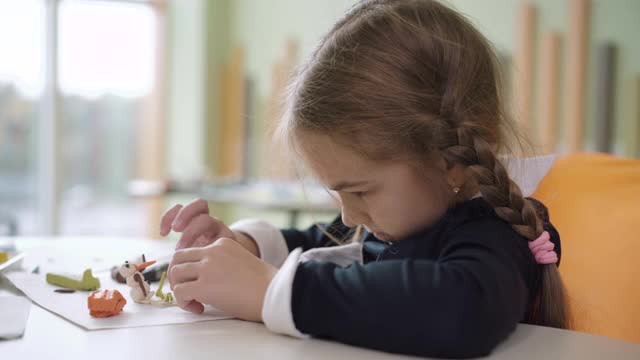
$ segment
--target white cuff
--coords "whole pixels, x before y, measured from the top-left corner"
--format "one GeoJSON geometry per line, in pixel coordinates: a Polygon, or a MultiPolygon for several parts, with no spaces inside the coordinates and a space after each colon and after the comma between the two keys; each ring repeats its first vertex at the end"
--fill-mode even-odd
{"type": "Polygon", "coordinates": [[[291,305],[293,281],[302,251],[302,248],[296,248],[289,256],[276,275],[272,280],[266,292],[262,310],[262,316],[265,326],[271,331],[300,338],[307,338],[310,336],[300,332],[295,326],[291,305]]]}
{"type": "Polygon", "coordinates": [[[245,219],[233,223],[230,227],[231,230],[245,233],[253,238],[259,248],[260,254],[260,258],[266,262],[278,268],[283,264],[289,253],[285,239],[280,230],[274,226],[265,221],[254,219],[245,219]]]}

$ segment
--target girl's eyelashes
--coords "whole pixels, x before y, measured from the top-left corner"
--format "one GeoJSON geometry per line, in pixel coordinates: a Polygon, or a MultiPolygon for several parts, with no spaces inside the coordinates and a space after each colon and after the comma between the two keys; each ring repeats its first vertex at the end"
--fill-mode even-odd
{"type": "Polygon", "coordinates": [[[342,192],[339,192],[345,195],[352,196],[354,196],[360,198],[364,197],[368,192],[369,191],[346,191],[342,192]]]}
{"type": "Polygon", "coordinates": [[[353,195],[359,197],[357,198],[369,197],[375,194],[377,194],[381,187],[377,186],[373,186],[366,189],[367,190],[355,191],[351,192],[353,195]]]}

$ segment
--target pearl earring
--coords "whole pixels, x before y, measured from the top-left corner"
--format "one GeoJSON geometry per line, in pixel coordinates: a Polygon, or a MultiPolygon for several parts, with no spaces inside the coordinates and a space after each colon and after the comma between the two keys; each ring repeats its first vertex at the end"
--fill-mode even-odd
{"type": "Polygon", "coordinates": [[[453,190],[453,191],[456,195],[460,190],[460,188],[458,187],[454,187],[453,190]]]}

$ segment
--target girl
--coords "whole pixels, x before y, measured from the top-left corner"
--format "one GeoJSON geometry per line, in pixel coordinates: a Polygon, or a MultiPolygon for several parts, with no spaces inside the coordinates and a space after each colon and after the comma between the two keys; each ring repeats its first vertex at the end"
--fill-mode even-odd
{"type": "Polygon", "coordinates": [[[521,322],[564,328],[569,324],[557,266],[559,237],[548,221],[542,205],[524,197],[496,156],[504,150],[508,126],[499,92],[495,56],[491,45],[463,16],[433,0],[374,0],[357,3],[326,35],[293,81],[281,130],[301,159],[320,181],[338,194],[342,215],[328,226],[315,226],[305,231],[280,230],[262,221],[245,220],[228,227],[210,215],[206,202],[198,199],[187,206],[176,205],[164,215],[161,225],[162,236],[172,231],[183,232],[169,270],[169,280],[180,307],[199,314],[206,303],[241,319],[264,322],[270,330],[299,337],[315,336],[386,351],[427,356],[464,357],[486,355],[521,322]]]}

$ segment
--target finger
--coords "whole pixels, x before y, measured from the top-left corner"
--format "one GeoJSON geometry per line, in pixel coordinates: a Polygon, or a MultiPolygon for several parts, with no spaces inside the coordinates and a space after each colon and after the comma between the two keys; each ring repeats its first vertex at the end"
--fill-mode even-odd
{"type": "Polygon", "coordinates": [[[198,215],[203,214],[207,214],[208,216],[209,210],[208,203],[202,199],[196,199],[181,209],[173,222],[172,227],[174,231],[182,231],[187,226],[191,219],[198,215]]]}
{"type": "Polygon", "coordinates": [[[210,241],[207,237],[203,236],[199,236],[194,242],[192,245],[192,247],[204,247],[210,245],[210,241]]]}
{"type": "Polygon", "coordinates": [[[197,280],[199,276],[200,268],[199,263],[184,263],[173,266],[171,270],[171,290],[178,284],[197,280]]]}
{"type": "Polygon", "coordinates": [[[171,226],[176,216],[182,208],[182,205],[178,204],[169,209],[162,217],[160,224],[160,236],[164,236],[168,235],[171,230],[171,226]]]}
{"type": "Polygon", "coordinates": [[[222,247],[226,249],[230,248],[231,247],[239,249],[246,250],[245,248],[236,241],[232,239],[225,237],[221,237],[216,240],[213,244],[210,245],[213,247],[222,247]]]}
{"type": "Polygon", "coordinates": [[[198,282],[194,281],[179,284],[174,287],[173,292],[176,300],[176,304],[180,307],[186,310],[187,305],[192,301],[196,300],[195,297],[198,291],[198,282]]]}
{"type": "Polygon", "coordinates": [[[215,221],[207,214],[200,214],[193,218],[184,229],[179,241],[176,246],[176,249],[182,249],[191,247],[197,239],[201,236],[215,231],[215,221]]]}
{"type": "Polygon", "coordinates": [[[200,248],[188,248],[190,249],[179,250],[175,252],[168,267],[167,272],[169,282],[172,286],[174,284],[173,273],[173,268],[177,265],[185,263],[195,262],[199,262],[203,257],[203,255],[200,248]]]}
{"type": "Polygon", "coordinates": [[[184,309],[191,312],[196,314],[200,314],[204,312],[204,305],[197,301],[193,300],[185,306],[184,309]]]}
{"type": "Polygon", "coordinates": [[[191,263],[198,262],[202,260],[205,254],[203,248],[188,248],[186,249],[178,250],[174,253],[171,264],[174,266],[185,263],[191,263]]]}

